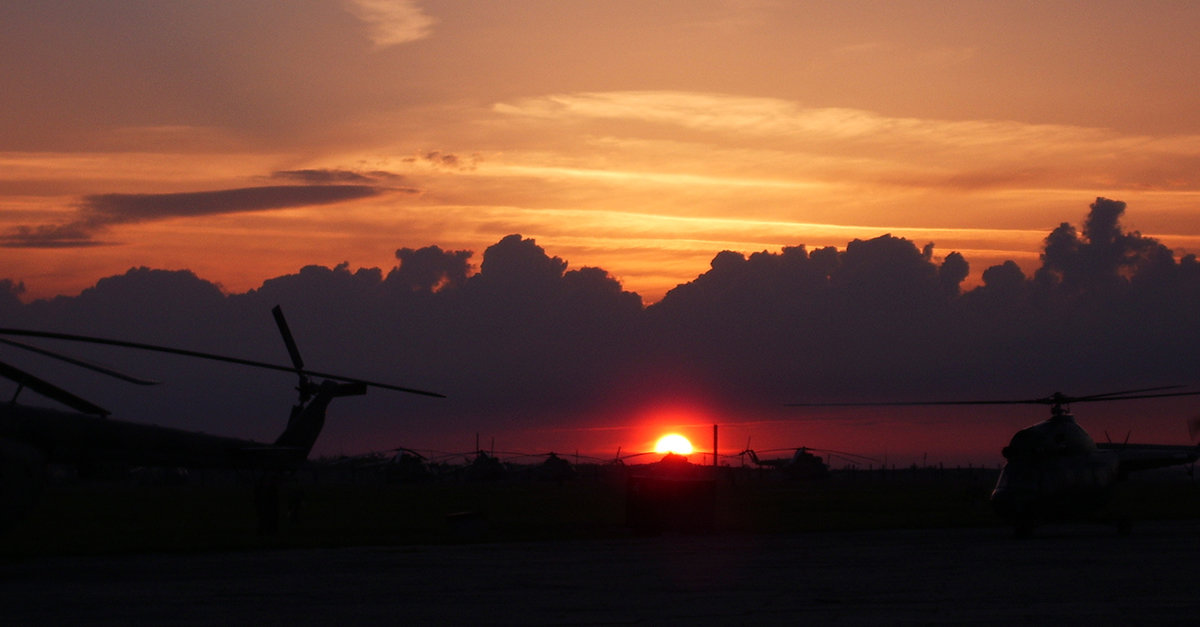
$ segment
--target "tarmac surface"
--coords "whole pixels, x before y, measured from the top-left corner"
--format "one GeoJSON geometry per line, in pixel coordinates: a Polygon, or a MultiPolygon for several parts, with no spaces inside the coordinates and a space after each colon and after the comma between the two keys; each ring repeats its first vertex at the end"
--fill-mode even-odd
{"type": "Polygon", "coordinates": [[[1195,624],[1200,606],[1200,521],[1147,523],[1121,538],[1109,527],[1077,525],[1041,528],[1033,539],[1018,540],[1003,528],[808,533],[783,535],[683,535],[570,542],[512,543],[84,557],[53,557],[0,561],[0,600],[4,625],[199,625],[224,624],[322,625],[335,624],[444,625],[830,625],[1195,624]]]}

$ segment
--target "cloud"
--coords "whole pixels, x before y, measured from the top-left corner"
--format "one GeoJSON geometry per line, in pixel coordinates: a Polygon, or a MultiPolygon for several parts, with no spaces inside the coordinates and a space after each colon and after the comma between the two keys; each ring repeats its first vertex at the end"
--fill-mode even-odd
{"type": "Polygon", "coordinates": [[[871,139],[880,136],[902,136],[949,144],[971,144],[1003,138],[1014,140],[1050,133],[1056,138],[1088,131],[1059,125],[1032,125],[1013,122],[983,121],[946,121],[891,117],[862,109],[828,107],[824,108],[807,107],[790,100],[708,93],[661,91],[631,91],[627,92],[585,92],[551,95],[498,104],[494,108],[501,113],[545,118],[606,119],[638,120],[688,128],[699,131],[759,135],[801,136],[807,139],[871,139]]]}
{"type": "Polygon", "coordinates": [[[285,170],[273,172],[270,178],[283,180],[296,181],[311,185],[321,185],[370,184],[382,182],[397,182],[403,180],[402,175],[380,170],[362,172],[358,171],[339,169],[301,169],[299,170],[285,170]]]}
{"type": "Polygon", "coordinates": [[[18,311],[21,307],[20,297],[25,291],[25,287],[23,283],[3,278],[0,282],[0,314],[7,316],[12,312],[18,311]]]}
{"type": "Polygon", "coordinates": [[[1174,254],[1158,241],[1135,232],[1125,233],[1119,222],[1126,208],[1125,203],[1100,197],[1092,204],[1081,235],[1069,223],[1063,223],[1047,236],[1042,257],[1043,263],[1035,277],[1041,284],[1053,286],[1070,293],[1095,294],[1123,288],[1134,278],[1141,280],[1161,279],[1166,267],[1174,265],[1174,254]]]}
{"type": "Polygon", "coordinates": [[[567,266],[566,262],[559,258],[547,256],[544,250],[532,239],[526,239],[513,233],[488,248],[485,252],[479,275],[481,283],[505,286],[524,285],[534,287],[541,285],[550,286],[561,278],[567,266]]]}
{"type": "MultiPolygon", "coordinates": [[[[1030,278],[1011,261],[984,270],[984,286],[961,290],[970,262],[954,251],[939,257],[933,245],[888,235],[850,241],[844,248],[789,246],[775,252],[717,252],[708,270],[647,307],[602,268],[573,268],[529,239],[513,233],[487,248],[478,262],[469,250],[400,248],[391,271],[310,265],[243,294],[227,294],[190,273],[138,269],[102,280],[79,296],[20,304],[16,282],[0,282],[0,305],[9,326],[33,326],[168,343],[269,360],[285,358],[267,312],[282,303],[309,367],[448,393],[450,398],[434,404],[379,393],[335,406],[319,451],[360,451],[385,444],[439,448],[477,433],[500,435],[539,432],[558,438],[602,437],[610,440],[544,442],[546,448],[620,446],[621,431],[595,432],[596,425],[632,424],[651,407],[678,404],[700,405],[724,424],[796,419],[783,403],[803,401],[959,400],[973,398],[1031,398],[1055,391],[1086,394],[1173,383],[1200,370],[1200,330],[1193,321],[1200,304],[1200,263],[1192,255],[1177,259],[1157,241],[1121,227],[1125,204],[1100,197],[1092,205],[1079,231],[1066,222],[1045,239],[1042,268],[1030,278]]],[[[106,384],[78,391],[125,417],[231,434],[282,427],[293,381],[207,370],[190,363],[170,372],[203,388],[193,398],[165,389],[149,404],[133,403],[106,384]],[[281,419],[266,425],[257,419],[275,407],[281,419]]],[[[886,449],[896,456],[899,443],[880,431],[874,440],[840,443],[867,455],[886,449]]],[[[979,448],[995,456],[999,443],[988,440],[979,448]]]]}
{"type": "Polygon", "coordinates": [[[298,207],[330,204],[376,196],[384,192],[379,187],[368,185],[287,185],[242,188],[210,191],[160,194],[105,194],[85,196],[77,211],[78,220],[60,225],[21,226],[0,237],[0,247],[58,247],[91,246],[99,244],[93,238],[97,232],[114,225],[147,222],[175,218],[265,211],[298,207]]]}
{"type": "Polygon", "coordinates": [[[403,248],[396,250],[395,255],[400,262],[399,266],[389,273],[386,280],[414,292],[436,292],[446,289],[452,289],[464,286],[471,271],[469,260],[473,253],[467,250],[451,251],[444,251],[437,245],[419,249],[403,248]]]}
{"type": "Polygon", "coordinates": [[[439,151],[430,151],[418,156],[404,157],[403,162],[409,164],[419,164],[441,170],[462,171],[475,170],[481,158],[477,155],[466,157],[451,153],[446,153],[439,151]]]}
{"type": "Polygon", "coordinates": [[[376,48],[384,48],[420,40],[430,36],[436,20],[424,13],[414,0],[346,0],[344,4],[348,11],[368,26],[368,34],[376,48]]]}
{"type": "MultiPolygon", "coordinates": [[[[843,107],[812,107],[787,99],[682,91],[565,92],[496,103],[492,110],[517,122],[524,121],[536,128],[551,124],[562,126],[564,135],[604,135],[606,143],[622,142],[627,154],[671,152],[673,145],[660,139],[663,129],[672,129],[675,142],[686,141],[687,153],[668,153],[675,168],[706,169],[714,178],[753,172],[759,178],[788,178],[799,181],[839,183],[863,182],[897,186],[969,190],[986,188],[1027,189],[1150,189],[1183,190],[1200,188],[1193,165],[1200,156],[1200,137],[1192,135],[1153,136],[1123,133],[1107,128],[990,119],[962,120],[891,116],[869,110],[843,107]],[[703,163],[688,155],[704,154],[703,163]],[[660,128],[648,133],[649,124],[660,128]]],[[[663,166],[647,161],[641,169],[650,174],[663,166]]],[[[611,164],[601,164],[596,170],[621,169],[611,164]]]]}
{"type": "Polygon", "coordinates": [[[193,217],[209,215],[250,212],[335,203],[378,195],[381,191],[374,186],[354,185],[304,185],[300,186],[268,186],[197,192],[160,194],[107,194],[86,196],[80,211],[94,223],[113,224],[139,222],[177,217],[193,217]]]}
{"type": "Polygon", "coordinates": [[[11,248],[75,248],[105,245],[105,243],[93,239],[94,226],[81,222],[73,222],[68,224],[56,225],[18,226],[7,233],[0,236],[0,247],[11,248]]]}

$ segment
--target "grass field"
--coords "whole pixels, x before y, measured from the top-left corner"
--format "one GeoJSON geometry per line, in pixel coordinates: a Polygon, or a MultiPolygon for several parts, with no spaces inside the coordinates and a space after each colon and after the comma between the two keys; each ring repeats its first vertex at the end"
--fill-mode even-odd
{"type": "MultiPolygon", "coordinates": [[[[280,531],[272,535],[259,532],[251,485],[137,485],[125,482],[81,482],[51,485],[25,520],[6,532],[0,543],[0,556],[11,558],[46,555],[233,550],[274,548],[524,541],[616,537],[646,531],[630,524],[628,485],[622,477],[565,482],[503,481],[480,483],[442,482],[399,484],[380,482],[327,482],[291,485],[284,488],[280,531]]],[[[808,482],[770,480],[751,473],[728,472],[713,482],[712,531],[720,533],[784,533],[823,530],[995,526],[1003,524],[993,514],[987,500],[997,471],[984,469],[962,470],[915,469],[911,470],[838,472],[828,479],[808,482]]],[[[1200,486],[1178,471],[1166,477],[1135,479],[1121,486],[1109,514],[1137,519],[1200,518],[1200,486]]]]}

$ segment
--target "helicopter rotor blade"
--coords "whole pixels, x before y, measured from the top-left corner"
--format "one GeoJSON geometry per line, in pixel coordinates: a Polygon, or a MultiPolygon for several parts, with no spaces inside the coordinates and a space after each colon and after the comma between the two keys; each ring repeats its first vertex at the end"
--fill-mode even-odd
{"type": "Polygon", "coordinates": [[[868,461],[876,463],[882,463],[881,460],[867,456],[849,452],[831,449],[825,449],[809,448],[806,450],[821,452],[836,455],[845,458],[847,457],[851,458],[855,458],[859,460],[868,461]]]}
{"type": "Polygon", "coordinates": [[[304,372],[304,364],[297,345],[282,311],[281,306],[277,305],[272,309],[272,313],[298,377],[297,391],[299,395],[299,402],[302,406],[311,398],[314,392],[313,386],[304,372]]]}
{"type": "MultiPolygon", "coordinates": [[[[73,334],[10,328],[0,328],[0,335],[8,335],[43,338],[114,346],[230,363],[264,369],[294,373],[298,370],[293,366],[286,366],[222,355],[142,343],[73,334]]],[[[301,369],[302,373],[309,376],[319,377],[349,383],[356,383],[371,387],[440,398],[445,398],[444,394],[352,377],[305,369],[301,369]]]]}
{"type": "Polygon", "coordinates": [[[296,371],[302,373],[304,368],[304,364],[297,345],[291,332],[280,306],[276,305],[272,310],[272,313],[287,349],[292,362],[294,364],[296,371]]]}
{"type": "Polygon", "coordinates": [[[1022,404],[1042,404],[1044,399],[1026,399],[1024,400],[977,400],[955,401],[913,401],[891,402],[826,402],[804,403],[787,403],[783,406],[794,407],[882,407],[915,406],[964,405],[999,405],[1022,404]]]}
{"type": "Polygon", "coordinates": [[[397,447],[389,450],[392,452],[397,452],[410,454],[420,460],[425,461],[428,459],[419,452],[415,450],[409,448],[403,447],[397,447]]]}
{"type": "Polygon", "coordinates": [[[790,407],[889,407],[912,406],[1014,405],[1019,404],[1060,405],[1083,402],[1115,401],[1200,395],[1200,391],[1159,392],[1163,390],[1180,389],[1188,386],[1170,385],[1075,397],[1057,393],[1043,397],[1024,399],[962,400],[952,401],[912,401],[890,402],[829,402],[807,403],[786,403],[790,407]]]}
{"type": "Polygon", "coordinates": [[[20,369],[0,361],[0,376],[8,379],[16,383],[22,388],[27,388],[45,397],[63,404],[82,413],[104,417],[111,413],[106,409],[20,369]]]}
{"type": "MultiPolygon", "coordinates": [[[[1200,391],[1191,391],[1189,392],[1155,393],[1140,393],[1126,392],[1125,395],[1117,396],[1111,394],[1107,395],[1096,395],[1084,397],[1068,398],[1066,402],[1117,401],[1156,398],[1162,398],[1200,395],[1200,391]]],[[[1168,386],[1174,388],[1185,387],[1183,386],[1168,386]]]]}
{"type": "Polygon", "coordinates": [[[0,338],[1,343],[45,356],[129,382],[134,384],[147,386],[160,384],[161,382],[133,376],[99,364],[76,358],[60,353],[13,340],[0,338]]]}
{"type": "Polygon", "coordinates": [[[1181,385],[1170,385],[1166,386],[1160,386],[1105,393],[1080,397],[1074,400],[1103,400],[1112,397],[1122,397],[1127,395],[1142,394],[1152,392],[1158,392],[1164,390],[1185,388],[1186,386],[1181,385]]]}

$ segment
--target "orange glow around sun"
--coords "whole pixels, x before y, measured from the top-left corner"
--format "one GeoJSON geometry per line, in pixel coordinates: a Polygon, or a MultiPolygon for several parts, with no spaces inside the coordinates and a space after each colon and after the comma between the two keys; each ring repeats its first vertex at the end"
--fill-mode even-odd
{"type": "Polygon", "coordinates": [[[660,454],[673,453],[680,455],[686,455],[690,454],[694,451],[694,447],[686,437],[678,434],[669,434],[660,438],[656,443],[655,448],[655,452],[660,454]]]}

